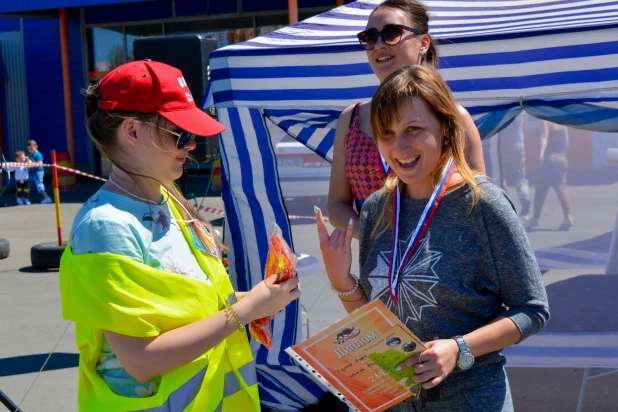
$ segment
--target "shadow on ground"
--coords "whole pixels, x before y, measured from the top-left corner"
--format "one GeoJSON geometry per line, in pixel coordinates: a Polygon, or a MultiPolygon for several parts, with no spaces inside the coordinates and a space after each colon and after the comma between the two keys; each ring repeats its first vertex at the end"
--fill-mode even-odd
{"type": "Polygon", "coordinates": [[[53,274],[58,273],[58,269],[37,269],[31,266],[26,266],[28,267],[23,267],[19,269],[20,274],[21,273],[32,274],[53,274]]]}
{"type": "MultiPolygon", "coordinates": [[[[44,354],[38,354],[12,357],[8,358],[0,358],[0,377],[9,376],[39,372],[50,354],[46,353],[44,354]]],[[[45,366],[44,371],[56,370],[77,367],[79,360],[79,354],[71,353],[61,353],[53,353],[49,360],[45,366]]]]}

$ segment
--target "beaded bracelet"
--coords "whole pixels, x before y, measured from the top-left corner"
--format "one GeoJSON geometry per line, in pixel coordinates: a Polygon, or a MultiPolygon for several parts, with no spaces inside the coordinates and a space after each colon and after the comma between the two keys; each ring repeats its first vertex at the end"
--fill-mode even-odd
{"type": "Polygon", "coordinates": [[[342,296],[347,296],[351,295],[356,292],[359,287],[360,284],[359,279],[356,275],[352,274],[349,275],[355,280],[355,285],[353,289],[349,291],[345,292],[340,291],[335,288],[331,282],[331,288],[337,295],[342,296]]]}
{"type": "Polygon", "coordinates": [[[245,327],[239,319],[236,313],[232,307],[233,306],[228,306],[225,310],[225,312],[229,314],[236,322],[238,326],[238,328],[240,332],[244,332],[245,331],[245,327]]]}
{"type": "Polygon", "coordinates": [[[340,297],[340,300],[343,302],[349,303],[353,303],[361,301],[365,296],[363,293],[358,299],[354,300],[347,300],[340,297]]]}

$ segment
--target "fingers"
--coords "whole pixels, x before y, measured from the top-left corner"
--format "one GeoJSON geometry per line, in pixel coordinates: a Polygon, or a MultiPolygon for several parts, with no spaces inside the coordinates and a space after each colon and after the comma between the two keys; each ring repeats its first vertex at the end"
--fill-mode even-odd
{"type": "Polygon", "coordinates": [[[290,295],[291,301],[298,299],[301,295],[301,293],[300,289],[296,288],[291,291],[289,297],[290,295]]]}
{"type": "Polygon", "coordinates": [[[316,206],[314,206],[314,212],[315,212],[317,228],[319,240],[321,245],[327,243],[329,238],[328,230],[327,229],[323,217],[321,210],[316,206]]]}
{"type": "Polygon", "coordinates": [[[397,369],[398,370],[407,368],[413,366],[417,364],[417,356],[412,356],[412,357],[407,359],[400,364],[399,365],[397,369]]]}
{"type": "Polygon", "coordinates": [[[263,281],[266,286],[271,287],[275,285],[278,278],[278,276],[270,276],[263,281]]]}
{"type": "Polygon", "coordinates": [[[425,389],[431,389],[437,386],[444,378],[445,377],[439,376],[434,378],[429,381],[422,384],[421,387],[425,389]]]}
{"type": "Polygon", "coordinates": [[[344,245],[345,250],[351,250],[351,244],[353,236],[354,225],[354,221],[353,218],[350,218],[346,233],[344,245]]]}
{"type": "Polygon", "coordinates": [[[284,290],[289,291],[290,291],[298,287],[299,283],[299,278],[295,276],[291,278],[280,284],[284,290]]]}
{"type": "MultiPolygon", "coordinates": [[[[437,374],[435,370],[428,370],[422,373],[416,373],[412,376],[413,380],[418,383],[425,383],[437,377],[438,374],[437,374]]],[[[415,367],[415,373],[416,369],[420,366],[416,366],[418,367],[415,367]]]]}
{"type": "Polygon", "coordinates": [[[426,352],[420,352],[407,359],[405,362],[409,362],[409,366],[417,365],[421,363],[420,361],[427,362],[428,358],[427,355],[429,354],[425,351],[426,352]]]}
{"type": "Polygon", "coordinates": [[[343,247],[345,238],[345,232],[342,231],[338,229],[335,229],[331,235],[331,247],[334,249],[340,249],[343,247]]]}

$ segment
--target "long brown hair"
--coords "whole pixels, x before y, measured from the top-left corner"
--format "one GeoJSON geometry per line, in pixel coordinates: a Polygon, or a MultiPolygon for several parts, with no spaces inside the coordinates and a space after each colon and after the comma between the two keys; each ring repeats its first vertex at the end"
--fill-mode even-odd
{"type": "MultiPolygon", "coordinates": [[[[478,200],[480,189],[476,182],[475,177],[478,173],[473,172],[467,163],[465,157],[465,134],[460,119],[459,109],[450,90],[444,81],[436,71],[426,66],[417,65],[401,68],[390,75],[380,84],[371,101],[371,123],[372,131],[376,144],[386,135],[385,131],[391,128],[393,114],[400,120],[400,107],[414,98],[422,99],[437,118],[445,130],[445,136],[448,140],[448,144],[442,143],[442,153],[437,165],[434,169],[431,177],[434,188],[438,186],[442,171],[448,161],[452,156],[457,171],[473,191],[473,207],[478,200]]],[[[383,197],[385,201],[381,214],[371,236],[374,240],[391,228],[392,200],[395,190],[398,185],[403,192],[404,185],[397,176],[388,176],[384,185],[383,197]]]]}
{"type": "Polygon", "coordinates": [[[417,29],[429,37],[430,42],[429,47],[426,53],[422,55],[420,63],[434,68],[438,68],[439,58],[435,40],[428,34],[429,28],[429,22],[430,18],[426,7],[418,1],[414,0],[385,0],[376,7],[372,12],[369,17],[379,9],[388,8],[402,11],[409,20],[413,28],[417,29]]]}
{"type": "MultiPolygon", "coordinates": [[[[116,134],[117,130],[124,120],[133,120],[152,123],[161,127],[165,127],[165,120],[157,114],[140,112],[112,111],[99,109],[99,102],[101,95],[98,82],[90,85],[84,92],[85,101],[86,128],[97,149],[116,167],[128,174],[139,185],[134,176],[156,180],[150,176],[146,176],[130,170],[130,165],[120,165],[118,161],[119,157],[116,134]]],[[[166,192],[178,201],[182,206],[179,211],[182,216],[182,220],[196,220],[190,223],[197,237],[203,244],[207,244],[206,235],[202,229],[200,223],[204,219],[186,199],[174,183],[164,183],[157,180],[166,192]]],[[[160,133],[155,132],[154,136],[157,140],[158,147],[163,147],[163,139],[160,133]]],[[[227,249],[217,242],[222,249],[227,249]]]]}

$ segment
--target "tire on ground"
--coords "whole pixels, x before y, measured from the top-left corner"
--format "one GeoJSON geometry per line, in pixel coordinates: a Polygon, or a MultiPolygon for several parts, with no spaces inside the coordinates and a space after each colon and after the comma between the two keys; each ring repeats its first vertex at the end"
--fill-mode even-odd
{"type": "Polygon", "coordinates": [[[65,249],[65,245],[59,246],[57,242],[50,242],[36,245],[31,248],[31,259],[32,267],[39,269],[54,269],[59,268],[61,257],[65,249]]]}
{"type": "Polygon", "coordinates": [[[8,240],[0,238],[0,259],[4,259],[8,257],[10,253],[10,245],[8,241],[8,240]]]}

